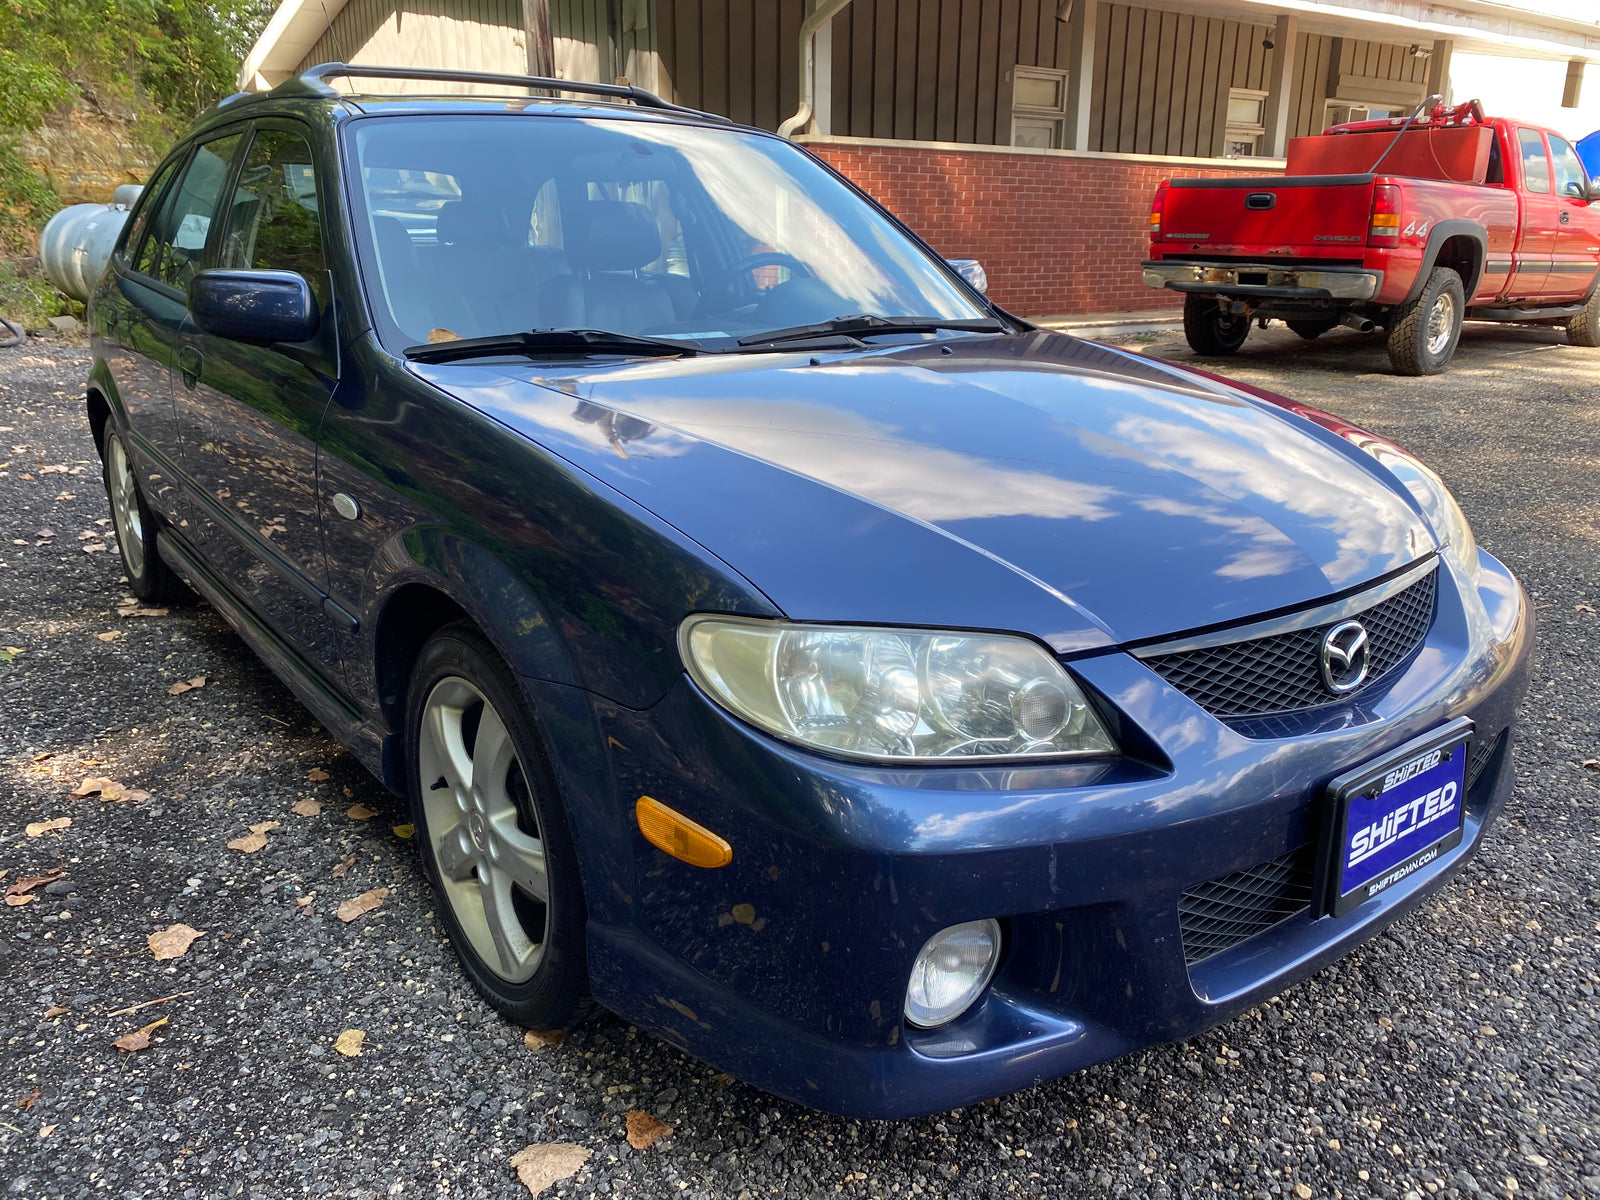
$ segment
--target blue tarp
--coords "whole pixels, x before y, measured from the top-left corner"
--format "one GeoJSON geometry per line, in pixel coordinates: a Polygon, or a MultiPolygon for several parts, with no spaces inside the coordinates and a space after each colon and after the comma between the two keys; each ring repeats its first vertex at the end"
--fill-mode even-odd
{"type": "Polygon", "coordinates": [[[1579,141],[1576,146],[1577,151],[1591,179],[1600,179],[1600,129],[1579,141]]]}

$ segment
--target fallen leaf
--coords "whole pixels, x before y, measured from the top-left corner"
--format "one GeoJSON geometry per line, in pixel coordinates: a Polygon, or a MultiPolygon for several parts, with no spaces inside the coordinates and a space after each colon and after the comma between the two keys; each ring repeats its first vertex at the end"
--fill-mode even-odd
{"type": "Polygon", "coordinates": [[[297,913],[302,913],[309,910],[314,901],[314,895],[308,894],[308,895],[296,898],[294,902],[294,908],[297,913]]]}
{"type": "Polygon", "coordinates": [[[333,879],[339,879],[354,865],[355,861],[354,856],[347,856],[332,868],[329,876],[333,879]]]}
{"type": "Polygon", "coordinates": [[[204,931],[199,931],[185,924],[178,923],[149,935],[147,941],[156,962],[184,957],[194,940],[206,935],[204,931]]]}
{"type": "Polygon", "coordinates": [[[164,1016],[132,1033],[115,1040],[113,1044],[117,1049],[127,1052],[132,1052],[144,1049],[149,1046],[152,1032],[167,1023],[169,1018],[164,1016]]]}
{"type": "Polygon", "coordinates": [[[626,1139],[631,1147],[637,1150],[646,1150],[662,1137],[669,1136],[673,1131],[672,1127],[646,1111],[634,1109],[627,1112],[625,1117],[626,1127],[626,1139]]]}
{"type": "Polygon", "coordinates": [[[81,551],[85,553],[96,553],[108,551],[109,547],[104,542],[90,542],[84,543],[80,546],[81,551]]]}
{"type": "Polygon", "coordinates": [[[121,636],[120,631],[109,631],[94,634],[95,638],[104,642],[111,642],[121,636]]]}
{"type": "Polygon", "coordinates": [[[572,1176],[581,1169],[592,1153],[589,1149],[577,1145],[555,1143],[530,1145],[513,1155],[510,1161],[519,1181],[527,1188],[530,1196],[535,1196],[554,1183],[572,1176]]]}
{"type": "Polygon", "coordinates": [[[361,1054],[365,1039],[364,1031],[356,1029],[349,1029],[341,1033],[334,1042],[334,1049],[340,1054],[347,1057],[357,1057],[361,1054]]]}
{"type": "Polygon", "coordinates": [[[44,1017],[47,1019],[52,1019],[66,1014],[71,1011],[69,1007],[58,1005],[53,1005],[46,1010],[44,1017]]]}
{"type": "Polygon", "coordinates": [[[389,888],[379,887],[363,893],[353,898],[341,902],[336,909],[336,916],[343,922],[348,923],[379,908],[389,893],[389,888]]]}
{"type": "Polygon", "coordinates": [[[267,832],[280,826],[280,822],[270,821],[250,826],[250,833],[227,842],[227,848],[246,853],[254,853],[266,847],[268,843],[267,832]]]}
{"type": "Polygon", "coordinates": [[[329,773],[321,768],[312,768],[307,772],[306,777],[310,782],[319,782],[324,781],[330,778],[329,773]]]}
{"type": "Polygon", "coordinates": [[[24,830],[28,837],[38,837],[50,832],[58,831],[69,827],[72,823],[72,818],[64,816],[40,822],[29,823],[24,830]]]}
{"type": "Polygon", "coordinates": [[[393,826],[391,831],[397,836],[404,839],[408,839],[414,836],[415,832],[415,826],[410,823],[393,826]]]}
{"type": "Polygon", "coordinates": [[[173,696],[180,695],[188,691],[202,688],[206,685],[207,677],[200,676],[175,683],[169,687],[167,694],[173,696]]]}
{"type": "Polygon", "coordinates": [[[126,607],[119,605],[116,611],[121,618],[154,618],[168,616],[168,608],[149,608],[139,605],[131,607],[126,607]]]}
{"type": "Polygon", "coordinates": [[[428,334],[428,340],[430,344],[436,344],[453,341],[460,340],[460,335],[446,328],[432,328],[428,334]]]}
{"type": "Polygon", "coordinates": [[[64,868],[59,868],[41,875],[21,878],[10,884],[4,895],[5,901],[8,905],[17,906],[27,903],[36,897],[27,894],[38,887],[56,881],[64,875],[64,868]]]}
{"type": "Polygon", "coordinates": [[[306,817],[314,817],[320,814],[323,806],[322,802],[306,797],[296,801],[291,807],[290,811],[296,815],[306,817]]]}
{"type": "Polygon", "coordinates": [[[1600,771],[1600,759],[1588,759],[1583,761],[1581,765],[1585,769],[1593,771],[1600,771]]]}
{"type": "Polygon", "coordinates": [[[77,498],[75,494],[63,491],[55,496],[55,502],[61,502],[70,501],[77,498]]]}
{"type": "Polygon", "coordinates": [[[34,1088],[29,1093],[22,1097],[16,1102],[16,1106],[26,1112],[31,1110],[41,1094],[40,1089],[34,1088]]]}
{"type": "Polygon", "coordinates": [[[1592,605],[1583,603],[1575,604],[1575,611],[1580,613],[1595,614],[1597,609],[1592,605]]]}
{"type": "Polygon", "coordinates": [[[42,1125],[39,1130],[39,1137],[44,1138],[48,1137],[54,1132],[58,1125],[54,1123],[42,1125]]]}
{"type": "Polygon", "coordinates": [[[347,809],[345,815],[352,820],[367,820],[377,816],[378,812],[358,802],[347,809]]]}
{"type": "Polygon", "coordinates": [[[0,663],[8,663],[13,661],[23,651],[14,647],[0,647],[0,663]]]}
{"type": "Polygon", "coordinates": [[[107,788],[118,788],[122,786],[109,778],[91,776],[83,780],[80,785],[69,793],[73,798],[82,798],[102,791],[107,788]]]}
{"type": "Polygon", "coordinates": [[[560,1030],[541,1031],[537,1030],[526,1030],[523,1040],[525,1047],[531,1050],[539,1051],[549,1047],[561,1045],[565,1040],[565,1033],[560,1030]]]}

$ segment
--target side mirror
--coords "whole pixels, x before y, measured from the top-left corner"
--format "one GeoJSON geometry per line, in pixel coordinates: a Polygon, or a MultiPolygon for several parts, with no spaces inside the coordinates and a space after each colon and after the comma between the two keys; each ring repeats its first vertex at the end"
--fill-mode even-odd
{"type": "Polygon", "coordinates": [[[1600,179],[1591,181],[1585,198],[1591,201],[1600,200],[1600,179]]]}
{"type": "Polygon", "coordinates": [[[191,280],[188,291],[188,309],[195,323],[205,332],[218,337],[255,344],[306,342],[316,331],[321,317],[309,283],[303,276],[293,271],[213,269],[201,271],[191,280]]]}
{"type": "Polygon", "coordinates": [[[968,285],[981,294],[987,294],[988,286],[986,271],[977,259],[947,259],[946,261],[968,285]]]}

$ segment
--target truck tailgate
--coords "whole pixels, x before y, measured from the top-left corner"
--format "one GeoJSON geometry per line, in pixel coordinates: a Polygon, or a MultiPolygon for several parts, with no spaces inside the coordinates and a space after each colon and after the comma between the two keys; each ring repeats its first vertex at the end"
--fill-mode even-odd
{"type": "Polygon", "coordinates": [[[1280,176],[1174,179],[1166,198],[1159,247],[1163,253],[1238,256],[1268,254],[1315,258],[1360,258],[1366,243],[1374,177],[1364,176],[1280,176]]]}

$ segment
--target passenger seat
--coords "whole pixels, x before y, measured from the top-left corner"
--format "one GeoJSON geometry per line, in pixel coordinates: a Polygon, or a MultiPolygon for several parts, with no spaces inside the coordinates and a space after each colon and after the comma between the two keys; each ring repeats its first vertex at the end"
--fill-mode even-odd
{"type": "Polygon", "coordinates": [[[608,200],[587,202],[588,229],[581,233],[569,228],[566,253],[574,275],[546,280],[541,293],[541,324],[548,327],[597,328],[629,333],[642,333],[675,323],[678,318],[671,293],[657,280],[642,273],[642,268],[660,259],[663,250],[659,229],[648,207],[638,203],[608,200]]]}

